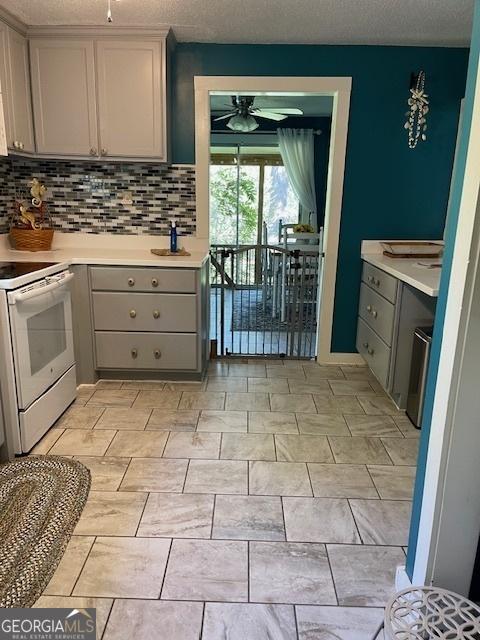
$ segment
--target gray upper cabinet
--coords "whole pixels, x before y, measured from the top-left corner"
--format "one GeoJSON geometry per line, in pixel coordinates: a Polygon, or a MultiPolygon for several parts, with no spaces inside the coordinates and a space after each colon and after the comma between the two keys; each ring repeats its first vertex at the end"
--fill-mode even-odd
{"type": "Polygon", "coordinates": [[[35,152],[35,146],[31,99],[28,47],[28,42],[26,38],[12,28],[2,24],[1,29],[0,55],[2,59],[0,65],[0,70],[3,94],[8,148],[14,151],[30,153],[35,152]]]}
{"type": "Polygon", "coordinates": [[[97,68],[100,146],[100,155],[119,157],[150,157],[166,160],[165,145],[166,135],[165,64],[165,41],[137,41],[108,39],[97,41],[97,68]]]}
{"type": "Polygon", "coordinates": [[[96,156],[98,151],[94,43],[90,40],[39,38],[30,40],[30,52],[34,114],[37,149],[39,153],[63,155],[96,156]]]}

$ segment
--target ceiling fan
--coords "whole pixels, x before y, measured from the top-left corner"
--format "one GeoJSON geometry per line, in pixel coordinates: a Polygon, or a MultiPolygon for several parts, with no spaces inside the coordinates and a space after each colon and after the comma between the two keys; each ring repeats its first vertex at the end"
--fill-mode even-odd
{"type": "Polygon", "coordinates": [[[232,104],[232,110],[225,114],[214,119],[214,122],[230,118],[226,126],[233,131],[242,132],[251,132],[258,128],[259,125],[255,118],[263,118],[276,121],[280,121],[285,119],[291,115],[303,115],[303,110],[296,108],[258,108],[254,107],[255,96],[232,96],[231,100],[232,104]]]}

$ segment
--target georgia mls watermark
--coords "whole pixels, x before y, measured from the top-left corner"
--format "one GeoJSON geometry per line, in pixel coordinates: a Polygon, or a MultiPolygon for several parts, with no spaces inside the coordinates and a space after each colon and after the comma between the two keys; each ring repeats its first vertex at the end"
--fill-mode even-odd
{"type": "Polygon", "coordinates": [[[55,608],[6,608],[0,610],[0,640],[96,640],[96,609],[92,608],[79,609],[55,608]]]}

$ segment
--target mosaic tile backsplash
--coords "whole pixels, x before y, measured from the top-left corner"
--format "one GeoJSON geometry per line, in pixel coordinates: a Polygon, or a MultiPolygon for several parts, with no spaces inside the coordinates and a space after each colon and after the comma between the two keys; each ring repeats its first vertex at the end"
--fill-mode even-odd
{"type": "Polygon", "coordinates": [[[180,233],[184,235],[196,235],[195,184],[195,167],[191,165],[167,165],[135,163],[101,163],[7,158],[0,161],[0,233],[8,232],[9,218],[13,210],[15,200],[28,199],[28,182],[35,176],[48,188],[46,201],[52,226],[56,230],[67,232],[168,235],[171,220],[175,219],[180,233]]]}

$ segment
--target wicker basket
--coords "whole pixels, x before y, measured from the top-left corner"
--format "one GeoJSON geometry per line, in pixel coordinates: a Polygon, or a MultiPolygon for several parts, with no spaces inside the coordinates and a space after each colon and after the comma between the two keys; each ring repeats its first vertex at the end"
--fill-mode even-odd
{"type": "Polygon", "coordinates": [[[9,235],[10,241],[14,249],[33,252],[38,251],[50,251],[54,233],[54,229],[24,229],[12,227],[10,230],[9,235]]]}

